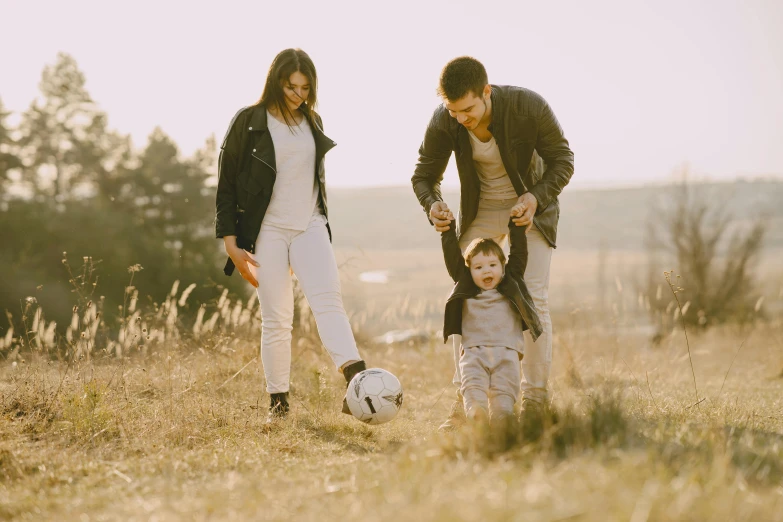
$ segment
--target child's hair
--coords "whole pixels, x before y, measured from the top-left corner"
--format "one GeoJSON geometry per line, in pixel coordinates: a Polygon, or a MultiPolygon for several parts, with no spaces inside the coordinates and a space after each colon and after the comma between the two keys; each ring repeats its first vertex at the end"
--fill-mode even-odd
{"type": "Polygon", "coordinates": [[[495,255],[503,266],[506,262],[506,257],[501,247],[492,239],[478,238],[472,241],[467,248],[464,254],[466,266],[470,267],[473,257],[478,254],[491,255],[495,255]]]}

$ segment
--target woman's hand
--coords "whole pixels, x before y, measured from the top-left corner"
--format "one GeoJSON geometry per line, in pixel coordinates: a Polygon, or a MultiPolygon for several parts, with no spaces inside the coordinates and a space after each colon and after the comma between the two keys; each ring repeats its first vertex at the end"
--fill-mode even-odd
{"type": "Polygon", "coordinates": [[[244,279],[250,283],[254,287],[258,288],[258,282],[249,266],[252,265],[256,267],[260,266],[258,262],[246,251],[236,245],[236,236],[224,236],[224,242],[225,250],[232,260],[236,268],[244,279]]]}

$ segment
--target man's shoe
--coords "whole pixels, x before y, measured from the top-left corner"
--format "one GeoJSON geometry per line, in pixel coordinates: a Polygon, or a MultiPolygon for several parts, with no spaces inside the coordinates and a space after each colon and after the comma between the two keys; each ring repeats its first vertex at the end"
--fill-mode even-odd
{"type": "Polygon", "coordinates": [[[530,442],[539,440],[543,435],[547,428],[558,422],[557,414],[547,404],[531,399],[523,399],[520,405],[520,411],[518,421],[522,440],[530,442]]]}
{"type": "Polygon", "coordinates": [[[450,432],[458,429],[465,425],[466,421],[462,397],[458,393],[458,399],[454,401],[451,407],[450,413],[447,419],[439,426],[438,431],[441,432],[450,432]]]}
{"type": "MultiPolygon", "coordinates": [[[[343,368],[343,374],[346,380],[346,388],[356,374],[366,370],[366,365],[365,361],[361,360],[357,362],[349,365],[343,368]]],[[[341,412],[345,414],[351,414],[350,410],[347,403],[347,391],[344,397],[341,412]]]]}
{"type": "Polygon", "coordinates": [[[544,407],[544,403],[530,398],[523,398],[520,403],[520,418],[527,414],[530,415],[540,415],[543,411],[544,407]]]}
{"type": "Polygon", "coordinates": [[[288,392],[276,393],[271,394],[269,411],[266,422],[267,424],[271,424],[286,417],[289,411],[288,392]]]}

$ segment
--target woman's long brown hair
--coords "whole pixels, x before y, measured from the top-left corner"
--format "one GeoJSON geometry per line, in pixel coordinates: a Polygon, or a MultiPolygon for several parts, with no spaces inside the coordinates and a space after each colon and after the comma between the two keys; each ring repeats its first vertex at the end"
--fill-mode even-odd
{"type": "Polygon", "coordinates": [[[300,49],[285,49],[277,55],[270,66],[263,92],[256,105],[264,105],[268,108],[272,106],[276,107],[286,123],[290,127],[295,124],[295,120],[286,103],[283,87],[289,80],[290,76],[295,72],[300,72],[307,78],[310,84],[310,90],[307,98],[300,108],[307,116],[309,121],[313,121],[313,111],[317,101],[317,76],[314,64],[308,54],[300,49]]]}

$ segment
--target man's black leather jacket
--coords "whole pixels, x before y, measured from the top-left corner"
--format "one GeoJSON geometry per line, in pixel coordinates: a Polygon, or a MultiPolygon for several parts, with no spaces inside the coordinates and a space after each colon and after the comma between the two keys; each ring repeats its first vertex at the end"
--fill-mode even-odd
{"type": "MultiPolygon", "coordinates": [[[[492,121],[489,128],[497,143],[506,171],[519,197],[528,191],[536,198],[538,206],[534,219],[535,225],[551,245],[555,248],[559,208],[558,196],[573,174],[574,156],[555,116],[546,101],[535,92],[519,87],[493,85],[491,97],[492,107],[492,121]]],[[[459,233],[466,231],[477,215],[480,193],[480,183],[474,164],[468,131],[441,105],[433,114],[419,151],[419,158],[412,180],[413,188],[428,217],[432,203],[442,200],[440,185],[451,154],[455,153],[461,188],[459,233]]]]}

